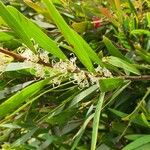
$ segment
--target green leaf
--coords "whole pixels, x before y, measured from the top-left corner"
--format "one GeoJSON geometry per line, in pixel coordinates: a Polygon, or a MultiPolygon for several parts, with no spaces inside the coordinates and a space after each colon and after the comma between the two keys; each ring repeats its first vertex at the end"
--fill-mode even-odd
{"type": "Polygon", "coordinates": [[[7,25],[4,20],[3,20],[1,16],[0,17],[0,26],[4,26],[2,25],[6,26],[7,26],[7,25]]]}
{"type": "Polygon", "coordinates": [[[126,135],[125,138],[132,141],[134,140],[138,140],[137,139],[142,137],[146,135],[147,134],[128,134],[130,135],[126,135]]]}
{"type": "Polygon", "coordinates": [[[16,9],[14,7],[8,6],[8,8],[7,8],[18,22],[22,27],[26,33],[28,35],[30,39],[34,39],[35,43],[39,43],[37,44],[42,47],[45,50],[49,52],[55,56],[56,56],[61,59],[64,60],[66,60],[67,59],[65,55],[63,53],[59,48],[57,43],[49,38],[40,28],[27,18],[23,15],[16,9]]]}
{"type": "Polygon", "coordinates": [[[125,81],[124,83],[126,84],[123,84],[120,88],[115,90],[110,98],[109,98],[107,103],[105,104],[103,108],[104,108],[113,102],[124,90],[128,87],[131,82],[132,81],[125,81]]]}
{"type": "Polygon", "coordinates": [[[44,16],[51,20],[50,16],[49,18],[48,12],[37,3],[35,3],[30,0],[23,0],[27,5],[39,13],[40,13],[44,16]]]}
{"type": "Polygon", "coordinates": [[[115,121],[117,122],[113,121],[110,123],[112,123],[111,130],[110,132],[114,132],[120,134],[121,134],[125,131],[123,130],[126,130],[126,134],[132,134],[133,133],[133,129],[130,127],[127,128],[127,124],[124,124],[126,123],[115,121]]]}
{"type": "Polygon", "coordinates": [[[96,145],[97,141],[98,131],[99,124],[100,116],[102,108],[102,106],[104,99],[105,93],[101,93],[97,104],[94,116],[93,125],[92,135],[91,150],[96,150],[96,145]]]}
{"type": "Polygon", "coordinates": [[[127,60],[127,61],[129,60],[125,57],[123,55],[118,49],[118,48],[115,47],[111,41],[112,40],[110,40],[106,37],[104,35],[103,40],[103,41],[105,45],[106,46],[108,51],[109,51],[110,55],[121,58],[122,59],[127,60]]]}
{"type": "Polygon", "coordinates": [[[42,143],[39,147],[39,148],[36,149],[39,150],[43,150],[47,148],[52,142],[56,140],[56,137],[52,135],[50,135],[49,133],[45,133],[41,135],[39,135],[39,138],[46,140],[43,142],[42,143]]]}
{"type": "Polygon", "coordinates": [[[116,115],[122,118],[127,116],[128,114],[122,112],[114,109],[109,108],[110,111],[116,115]]]}
{"type": "Polygon", "coordinates": [[[81,92],[76,96],[75,97],[72,101],[69,107],[71,107],[75,105],[91,94],[97,90],[98,88],[98,86],[96,85],[94,85],[85,90],[81,92]]]}
{"type": "Polygon", "coordinates": [[[8,41],[14,39],[14,37],[12,33],[10,32],[5,32],[7,31],[3,32],[5,31],[0,31],[0,42],[8,41]]]}
{"type": "Polygon", "coordinates": [[[123,84],[123,79],[117,78],[102,78],[104,79],[100,79],[99,84],[100,86],[100,90],[103,92],[111,91],[117,88],[123,84]]]}
{"type": "Polygon", "coordinates": [[[56,125],[63,125],[67,122],[74,116],[77,111],[77,109],[75,108],[69,108],[71,109],[66,109],[58,114],[54,116],[49,119],[47,119],[47,121],[49,124],[56,125]]]}
{"type": "Polygon", "coordinates": [[[127,71],[131,72],[135,74],[140,75],[140,73],[138,69],[136,69],[136,67],[134,65],[127,62],[119,58],[112,56],[109,57],[108,58],[107,56],[106,61],[112,65],[123,69],[127,71]]]}
{"type": "Polygon", "coordinates": [[[150,146],[150,143],[146,143],[148,144],[145,144],[137,148],[136,150],[149,150],[150,146]]]}
{"type": "Polygon", "coordinates": [[[28,139],[30,139],[32,135],[36,132],[38,128],[33,128],[33,129],[24,135],[20,138],[16,140],[16,141],[12,143],[11,148],[12,148],[23,145],[28,139]]]}
{"type": "Polygon", "coordinates": [[[14,86],[7,88],[2,89],[4,90],[0,90],[0,100],[5,98],[10,94],[18,91],[29,85],[35,81],[33,80],[20,84],[18,84],[14,86]]]}
{"type": "Polygon", "coordinates": [[[88,27],[88,24],[91,22],[85,21],[83,22],[73,22],[71,25],[74,30],[79,33],[82,33],[86,31],[88,27]]]}
{"type": "Polygon", "coordinates": [[[130,143],[121,150],[134,150],[138,148],[143,145],[148,144],[146,143],[150,143],[150,135],[147,135],[143,136],[134,141],[130,143]]]}
{"type": "Polygon", "coordinates": [[[73,138],[73,139],[76,138],[74,141],[73,145],[71,149],[72,150],[74,150],[77,146],[84,132],[86,127],[91,120],[94,116],[94,114],[91,114],[91,115],[87,117],[83,124],[80,128],[80,129],[77,133],[73,138]]]}
{"type": "Polygon", "coordinates": [[[137,15],[137,12],[131,0],[128,0],[129,5],[130,7],[130,11],[136,14],[134,15],[137,15]]]}
{"type": "Polygon", "coordinates": [[[97,149],[98,150],[111,150],[111,148],[105,144],[101,144],[97,149]]]}
{"type": "Polygon", "coordinates": [[[0,127],[12,129],[17,129],[21,128],[21,127],[15,124],[11,123],[7,124],[1,124],[0,127]]]}
{"type": "Polygon", "coordinates": [[[145,124],[150,127],[150,124],[147,117],[146,117],[144,113],[142,113],[141,112],[140,117],[145,124]]]}
{"type": "Polygon", "coordinates": [[[141,35],[146,34],[144,35],[150,36],[150,31],[143,29],[135,29],[137,30],[133,30],[132,29],[131,34],[136,35],[141,35]]]}
{"type": "Polygon", "coordinates": [[[9,26],[10,27],[14,30],[19,37],[21,37],[21,38],[25,45],[26,44],[33,52],[37,52],[36,51],[32,43],[30,38],[27,33],[26,33],[21,25],[12,14],[8,11],[6,6],[1,2],[0,3],[0,13],[1,11],[0,15],[3,19],[9,26]]]}
{"type": "Polygon", "coordinates": [[[136,54],[140,56],[143,60],[150,64],[150,53],[144,50],[136,50],[136,54]]]}
{"type": "Polygon", "coordinates": [[[150,27],[150,11],[149,13],[148,11],[147,16],[148,27],[150,27]]]}
{"type": "MultiPolygon", "coordinates": [[[[139,115],[137,116],[131,120],[130,121],[134,123],[144,127],[148,127],[149,129],[149,125],[147,125],[147,122],[145,125],[145,121],[144,123],[142,119],[139,115]]],[[[114,109],[109,108],[109,110],[117,116],[123,118],[127,117],[129,114],[125,113],[122,112],[114,109]]]]}
{"type": "Polygon", "coordinates": [[[8,114],[12,112],[20,106],[23,102],[27,101],[30,97],[34,95],[38,92],[47,84],[50,79],[46,79],[41,81],[40,81],[32,84],[25,88],[19,92],[18,92],[7,100],[3,102],[0,106],[0,117],[4,117],[8,114]]]}
{"type": "Polygon", "coordinates": [[[5,67],[5,72],[8,71],[14,71],[26,69],[33,68],[32,66],[28,64],[23,62],[24,63],[19,62],[21,63],[17,62],[13,62],[9,64],[8,64],[6,68],[5,67]]]}
{"type": "Polygon", "coordinates": [[[83,39],[80,35],[77,34],[74,30],[70,28],[66,22],[64,20],[55,7],[52,2],[53,1],[47,0],[43,0],[49,12],[49,14],[59,29],[60,30],[67,41],[73,48],[74,52],[77,56],[79,59],[88,70],[93,72],[94,70],[94,68],[92,64],[91,59],[94,63],[95,62],[99,64],[102,64],[101,60],[100,60],[96,54],[90,47],[83,39]]]}

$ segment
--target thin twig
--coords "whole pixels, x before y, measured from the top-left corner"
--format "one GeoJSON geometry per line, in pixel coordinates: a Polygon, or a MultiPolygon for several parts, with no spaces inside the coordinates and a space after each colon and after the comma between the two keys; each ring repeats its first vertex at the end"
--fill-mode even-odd
{"type": "Polygon", "coordinates": [[[128,80],[137,81],[146,80],[150,80],[150,75],[143,75],[139,76],[121,76],[121,78],[128,80]]]}
{"type": "MultiPolygon", "coordinates": [[[[10,56],[12,57],[16,60],[22,62],[28,59],[24,57],[11,51],[1,48],[0,47],[0,52],[10,56]]],[[[117,78],[121,78],[127,80],[135,81],[150,80],[150,75],[142,75],[138,76],[120,76],[117,78]]],[[[49,63],[46,63],[40,59],[37,63],[41,64],[45,66],[51,67],[53,66],[49,63]]],[[[76,69],[74,72],[75,73],[77,73],[81,70],[76,69]]],[[[33,61],[31,60],[30,60],[31,62],[33,61]]],[[[69,69],[68,72],[70,71],[69,69]]],[[[98,76],[100,75],[95,75],[98,76]]]]}
{"type": "MultiPolygon", "coordinates": [[[[1,48],[0,47],[0,52],[10,56],[14,58],[16,60],[22,62],[28,59],[28,58],[22,56],[11,51],[1,48]]],[[[51,67],[53,66],[49,63],[46,63],[40,59],[39,60],[37,63],[41,64],[45,66],[51,67]]],[[[32,63],[32,60],[28,60],[31,61],[32,63]]]]}
{"type": "Polygon", "coordinates": [[[132,51],[130,49],[124,48],[120,45],[119,45],[114,42],[112,42],[117,48],[123,51],[130,52],[128,51],[132,51]]]}
{"type": "Polygon", "coordinates": [[[27,58],[20,56],[22,55],[17,54],[5,49],[1,48],[0,47],[0,52],[4,54],[8,55],[12,57],[16,60],[21,61],[21,62],[26,60],[27,58]]]}

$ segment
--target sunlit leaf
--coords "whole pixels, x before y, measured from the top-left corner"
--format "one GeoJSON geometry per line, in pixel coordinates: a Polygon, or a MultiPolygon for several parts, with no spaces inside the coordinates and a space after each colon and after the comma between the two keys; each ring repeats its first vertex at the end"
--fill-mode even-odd
{"type": "Polygon", "coordinates": [[[96,54],[90,47],[82,38],[82,37],[77,34],[74,30],[72,30],[64,20],[55,7],[51,1],[47,0],[43,0],[48,10],[50,15],[57,26],[62,33],[65,38],[69,44],[73,47],[74,52],[80,60],[87,68],[88,70],[93,72],[94,70],[91,60],[95,62],[95,63],[102,64],[100,60],[96,54]],[[51,13],[52,11],[53,13],[53,14],[51,13]]]}
{"type": "Polygon", "coordinates": [[[134,141],[130,143],[121,150],[133,150],[137,149],[141,146],[150,142],[150,135],[146,135],[144,136],[143,136],[134,141]]]}
{"type": "Polygon", "coordinates": [[[100,90],[103,92],[111,91],[117,88],[123,84],[123,79],[117,78],[102,78],[104,79],[100,79],[99,84],[100,86],[100,90]]]}
{"type": "Polygon", "coordinates": [[[49,79],[44,79],[46,80],[39,81],[30,85],[14,95],[0,105],[0,117],[3,117],[12,112],[17,108],[24,102],[28,100],[30,97],[34,95],[38,92],[48,83],[49,79]]]}
{"type": "Polygon", "coordinates": [[[101,93],[97,104],[94,116],[93,126],[92,135],[91,150],[96,150],[96,146],[98,133],[98,131],[100,116],[101,112],[104,99],[105,93],[101,93]]]}
{"type": "Polygon", "coordinates": [[[140,75],[140,73],[138,69],[136,69],[136,67],[132,64],[128,63],[128,62],[116,57],[112,56],[109,57],[108,58],[107,56],[106,61],[112,65],[123,69],[127,71],[131,72],[135,74],[140,75]]]}

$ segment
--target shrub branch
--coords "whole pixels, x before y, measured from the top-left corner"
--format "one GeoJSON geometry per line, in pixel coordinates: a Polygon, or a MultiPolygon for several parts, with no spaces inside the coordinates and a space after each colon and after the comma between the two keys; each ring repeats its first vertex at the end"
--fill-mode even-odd
{"type": "MultiPolygon", "coordinates": [[[[22,56],[11,51],[1,48],[0,47],[0,52],[4,54],[8,55],[12,57],[16,60],[22,62],[28,59],[28,58],[22,56]]],[[[45,66],[51,67],[53,66],[49,63],[46,63],[40,59],[39,60],[37,63],[41,64],[45,66]]],[[[31,62],[33,61],[31,60],[30,60],[31,62]]]]}
{"type": "MultiPolygon", "coordinates": [[[[22,62],[28,59],[28,58],[22,56],[6,49],[0,48],[0,52],[7,55],[12,57],[16,60],[22,62]]],[[[133,81],[139,81],[146,80],[150,80],[150,75],[142,75],[140,76],[119,76],[119,78],[120,78],[133,81]]],[[[53,66],[49,63],[46,63],[40,59],[37,63],[41,64],[45,66],[51,67],[53,66]]],[[[76,73],[79,71],[75,70],[75,74],[76,73]]],[[[31,60],[30,60],[31,62],[33,61],[31,60]]]]}

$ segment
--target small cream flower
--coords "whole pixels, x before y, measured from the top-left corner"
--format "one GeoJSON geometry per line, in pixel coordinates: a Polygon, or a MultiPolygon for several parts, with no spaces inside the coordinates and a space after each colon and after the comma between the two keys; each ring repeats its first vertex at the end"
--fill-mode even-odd
{"type": "Polygon", "coordinates": [[[33,53],[30,49],[26,49],[21,53],[20,54],[21,56],[27,58],[27,60],[29,60],[33,62],[38,62],[39,60],[38,56],[33,53]]]}
{"type": "Polygon", "coordinates": [[[112,75],[110,71],[108,69],[104,68],[103,69],[103,73],[105,77],[112,77],[112,75]]]}
{"type": "Polygon", "coordinates": [[[41,52],[39,55],[41,60],[45,62],[45,63],[49,63],[49,59],[48,52],[44,51],[45,52],[41,52]]]}
{"type": "Polygon", "coordinates": [[[13,59],[13,58],[9,56],[2,53],[0,53],[0,73],[3,73],[5,70],[7,66],[13,59]]]}
{"type": "Polygon", "coordinates": [[[45,71],[43,66],[39,64],[35,64],[34,66],[35,72],[36,70],[35,76],[38,77],[45,78],[45,71]]]}

